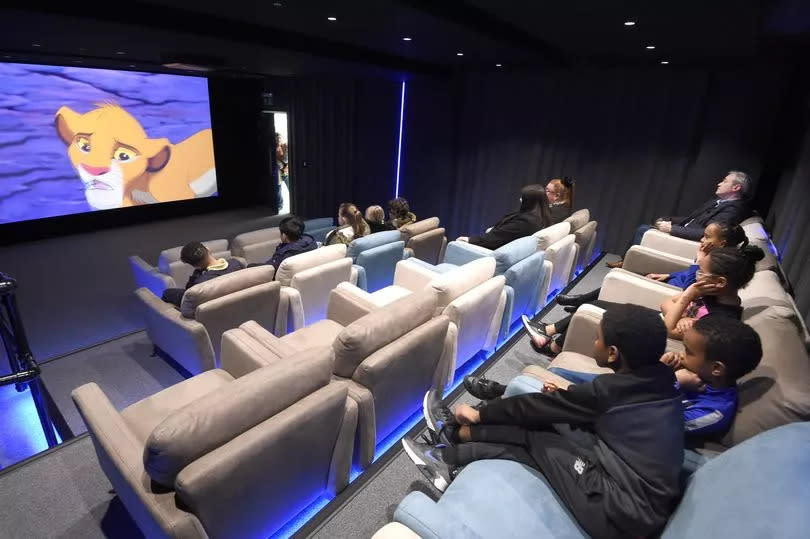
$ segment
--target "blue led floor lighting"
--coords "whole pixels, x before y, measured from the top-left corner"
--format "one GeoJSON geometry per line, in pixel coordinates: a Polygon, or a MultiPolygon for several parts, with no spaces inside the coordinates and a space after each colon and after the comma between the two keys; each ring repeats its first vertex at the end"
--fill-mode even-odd
{"type": "Polygon", "coordinates": [[[400,109],[399,128],[397,152],[396,177],[395,182],[395,189],[394,196],[395,198],[399,197],[400,176],[401,164],[402,146],[403,134],[404,114],[405,100],[406,84],[404,80],[401,84],[401,96],[400,109]]]}

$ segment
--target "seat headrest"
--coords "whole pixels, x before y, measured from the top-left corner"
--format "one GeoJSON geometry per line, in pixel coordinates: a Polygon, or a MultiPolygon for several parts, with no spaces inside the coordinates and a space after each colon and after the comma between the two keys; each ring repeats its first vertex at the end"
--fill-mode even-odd
{"type": "Polygon", "coordinates": [[[197,308],[204,303],[223,296],[261,284],[271,282],[273,277],[273,266],[258,266],[251,268],[243,269],[235,272],[220,276],[193,286],[184,292],[182,299],[180,309],[182,315],[187,318],[194,318],[197,308]]]}
{"type": "Polygon", "coordinates": [[[402,239],[406,241],[412,237],[429,231],[439,227],[440,221],[438,217],[432,217],[403,226],[399,230],[402,239]]]}
{"type": "Polygon", "coordinates": [[[571,224],[570,233],[576,232],[580,228],[590,221],[590,214],[588,209],[582,209],[573,213],[567,218],[563,221],[571,224]]]}
{"type": "MultiPolygon", "coordinates": [[[[179,246],[161,251],[158,260],[158,266],[161,272],[168,273],[167,267],[172,263],[180,261],[180,257],[183,246],[179,246]]],[[[228,239],[205,240],[202,243],[210,252],[215,253],[229,250],[228,249],[228,239]]]]}
{"type": "Polygon", "coordinates": [[[507,270],[515,264],[537,252],[537,239],[531,235],[526,237],[519,238],[508,243],[493,251],[493,255],[496,261],[495,275],[499,275],[504,274],[507,270]]]}
{"type": "Polygon", "coordinates": [[[247,374],[197,399],[170,415],[153,430],[146,443],[144,454],[144,464],[146,472],[155,481],[170,488],[174,487],[175,478],[187,465],[282,411],[330,382],[334,356],[331,348],[325,346],[308,349],[286,359],[247,374]]]}
{"type": "Polygon", "coordinates": [[[584,238],[590,238],[596,232],[597,226],[597,221],[590,221],[578,229],[574,233],[576,240],[581,240],[584,238]]]}
{"type": "Polygon", "coordinates": [[[240,248],[251,244],[274,240],[280,240],[280,231],[278,227],[272,227],[248,232],[237,235],[232,242],[232,246],[235,248],[240,248]]]}
{"type": "Polygon", "coordinates": [[[375,233],[353,240],[348,248],[346,256],[356,260],[357,256],[364,251],[390,243],[401,241],[401,236],[398,230],[392,230],[390,231],[384,231],[375,233]]]}
{"type": "Polygon", "coordinates": [[[473,288],[489,280],[495,275],[496,261],[493,257],[482,257],[482,258],[469,262],[440,275],[431,281],[428,287],[436,292],[437,298],[437,309],[441,310],[456,299],[473,288]]]}
{"type": "Polygon", "coordinates": [[[335,244],[326,246],[307,252],[292,256],[284,260],[276,272],[275,280],[280,282],[284,286],[289,286],[295,274],[301,271],[309,269],[326,263],[345,258],[346,254],[346,245],[342,244],[335,244]]]}
{"type": "Polygon", "coordinates": [[[380,348],[389,344],[432,318],[436,309],[437,297],[432,290],[424,290],[393,302],[360,318],[345,328],[333,343],[335,355],[334,374],[347,378],[351,378],[355,370],[363,361],[380,348]]]}
{"type": "Polygon", "coordinates": [[[326,217],[327,218],[315,218],[304,221],[305,228],[303,233],[308,233],[314,230],[331,227],[334,226],[334,219],[326,217]]]}
{"type": "Polygon", "coordinates": [[[544,250],[570,233],[571,226],[569,222],[563,221],[563,222],[550,226],[535,233],[533,235],[537,240],[537,249],[544,250]]]}

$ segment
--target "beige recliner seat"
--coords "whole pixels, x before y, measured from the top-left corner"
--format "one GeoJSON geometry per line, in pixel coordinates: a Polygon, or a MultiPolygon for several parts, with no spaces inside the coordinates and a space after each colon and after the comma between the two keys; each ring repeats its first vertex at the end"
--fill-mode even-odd
{"type": "Polygon", "coordinates": [[[277,247],[281,242],[280,231],[278,227],[267,228],[243,233],[235,236],[231,244],[231,253],[235,256],[241,257],[249,264],[260,264],[265,263],[271,259],[277,247]]]}
{"type": "Polygon", "coordinates": [[[146,537],[197,538],[268,537],[325,491],[334,495],[348,484],[358,406],[348,397],[349,383],[332,380],[333,350],[328,347],[314,347],[236,379],[225,367],[207,371],[157,393],[118,412],[95,382],[76,388],[71,395],[88,428],[100,464],[125,507],[146,537]]]}
{"type": "Polygon", "coordinates": [[[570,232],[575,235],[576,255],[575,261],[572,267],[572,274],[569,279],[573,278],[573,273],[582,269],[589,264],[592,258],[596,242],[597,227],[598,223],[590,220],[590,213],[588,209],[582,209],[575,212],[563,221],[570,223],[571,227],[570,232]]]}
{"type": "Polygon", "coordinates": [[[279,336],[295,331],[325,318],[330,291],[343,281],[357,283],[357,269],[353,267],[351,258],[346,257],[347,245],[337,244],[323,247],[285,259],[275,273],[275,280],[281,284],[281,304],[275,332],[279,336]]]}
{"type": "Polygon", "coordinates": [[[408,257],[414,257],[434,265],[439,264],[443,259],[447,241],[445,234],[445,229],[439,227],[440,222],[438,217],[431,217],[402,227],[399,229],[402,239],[405,243],[405,250],[408,257]]]}
{"type": "MultiPolygon", "coordinates": [[[[150,289],[155,295],[160,296],[166,288],[184,287],[195,269],[179,260],[183,245],[163,250],[159,255],[157,266],[153,266],[137,255],[129,256],[129,262],[136,288],[143,287],[150,289]]],[[[228,240],[224,239],[202,241],[215,258],[228,258],[234,256],[228,248],[228,240]]],[[[245,265],[244,260],[239,260],[245,265]]]]}
{"type": "Polygon", "coordinates": [[[248,320],[254,320],[268,328],[275,328],[281,305],[281,283],[272,282],[273,268],[268,265],[240,270],[196,285],[184,292],[180,310],[164,301],[147,288],[140,288],[135,291],[144,317],[146,331],[154,345],[165,352],[191,374],[195,374],[216,368],[218,364],[221,337],[224,331],[235,327],[248,320]]]}
{"type": "Polygon", "coordinates": [[[443,378],[446,386],[452,382],[455,371],[482,350],[491,351],[495,347],[507,299],[504,276],[494,276],[496,261],[494,257],[483,257],[452,269],[444,273],[436,273],[418,263],[406,260],[397,263],[393,285],[370,294],[355,286],[343,283],[340,287],[342,291],[349,294],[358,302],[367,306],[369,310],[378,309],[390,304],[400,298],[429,289],[438,295],[437,312],[449,317],[452,348],[449,352],[450,358],[445,364],[447,368],[443,378]]]}
{"type": "Polygon", "coordinates": [[[436,294],[430,291],[411,295],[379,309],[369,309],[340,287],[330,293],[327,318],[280,338],[273,335],[251,321],[223,334],[223,359],[239,374],[282,361],[302,350],[315,346],[331,345],[335,353],[334,374],[336,379],[348,381],[350,398],[357,403],[359,411],[358,433],[354,459],[364,468],[372,462],[376,445],[414,412],[427,389],[441,386],[446,368],[442,363],[447,357],[449,317],[441,315],[434,317],[438,302],[436,294]]]}
{"type": "Polygon", "coordinates": [[[563,221],[532,234],[538,241],[538,250],[545,252],[543,264],[545,268],[544,279],[540,287],[540,297],[538,303],[541,307],[546,305],[548,294],[555,290],[560,290],[566,286],[570,279],[577,255],[576,238],[574,234],[570,233],[571,223],[563,221]]]}

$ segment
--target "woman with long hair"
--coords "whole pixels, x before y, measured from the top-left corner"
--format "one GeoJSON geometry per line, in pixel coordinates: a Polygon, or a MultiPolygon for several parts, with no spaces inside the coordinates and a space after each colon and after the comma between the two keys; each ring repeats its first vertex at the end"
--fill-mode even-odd
{"type": "Polygon", "coordinates": [[[352,203],[343,203],[339,206],[338,217],[338,223],[339,227],[335,230],[329,233],[325,239],[324,244],[329,245],[340,243],[347,244],[356,239],[370,234],[370,229],[356,205],[352,203]]]}
{"type": "Polygon", "coordinates": [[[505,215],[487,232],[481,236],[471,237],[459,237],[458,241],[465,241],[489,249],[494,250],[516,239],[531,235],[538,231],[551,225],[552,221],[549,211],[549,205],[544,186],[537,183],[523,187],[521,194],[519,211],[505,215]]]}
{"type": "Polygon", "coordinates": [[[568,176],[560,178],[556,178],[549,181],[545,188],[545,193],[549,201],[549,206],[552,222],[556,224],[563,221],[573,213],[574,197],[574,179],[568,176]]]}

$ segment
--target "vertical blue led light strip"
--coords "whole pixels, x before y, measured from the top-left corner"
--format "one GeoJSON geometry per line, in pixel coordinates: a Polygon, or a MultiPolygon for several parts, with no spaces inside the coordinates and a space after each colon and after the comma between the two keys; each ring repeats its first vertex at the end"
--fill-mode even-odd
{"type": "Polygon", "coordinates": [[[400,173],[401,164],[402,142],[403,135],[404,113],[405,100],[406,82],[403,80],[401,87],[400,119],[399,124],[398,149],[397,154],[396,181],[394,198],[399,197],[400,173]]]}

